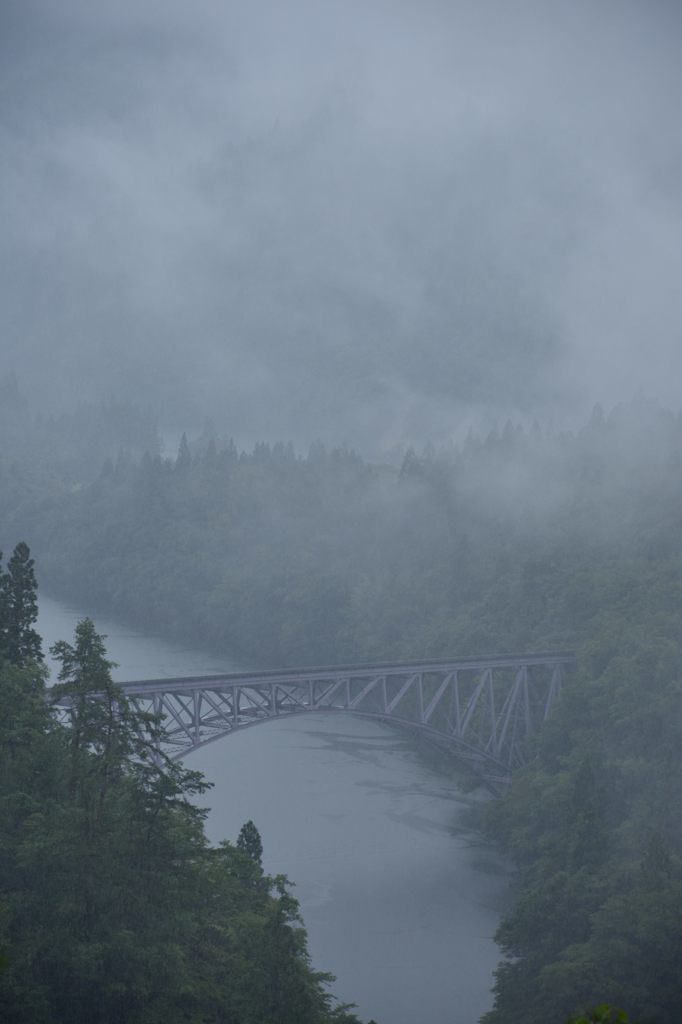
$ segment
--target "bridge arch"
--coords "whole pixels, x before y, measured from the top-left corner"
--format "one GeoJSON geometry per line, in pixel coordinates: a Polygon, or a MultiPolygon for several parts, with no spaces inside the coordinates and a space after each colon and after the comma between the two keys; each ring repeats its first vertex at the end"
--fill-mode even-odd
{"type": "Polygon", "coordinates": [[[514,770],[524,763],[526,743],[550,714],[560,694],[563,678],[576,664],[573,652],[563,652],[338,666],[133,681],[118,684],[139,709],[162,715],[166,728],[162,749],[176,760],[194,750],[241,730],[278,718],[314,712],[353,714],[409,729],[447,749],[494,792],[504,791],[514,770]]]}

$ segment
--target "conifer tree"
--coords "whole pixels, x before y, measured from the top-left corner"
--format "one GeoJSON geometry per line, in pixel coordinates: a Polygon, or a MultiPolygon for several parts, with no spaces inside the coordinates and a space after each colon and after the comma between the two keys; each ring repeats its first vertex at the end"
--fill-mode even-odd
{"type": "Polygon", "coordinates": [[[41,641],[39,635],[33,628],[38,616],[37,589],[33,560],[28,547],[24,542],[20,542],[16,547],[8,564],[7,571],[0,576],[0,649],[4,657],[16,666],[23,667],[34,661],[42,661],[41,641]]]}
{"type": "Polygon", "coordinates": [[[248,856],[260,867],[262,866],[262,860],[263,848],[261,838],[257,828],[253,822],[249,819],[242,827],[239,834],[236,845],[240,851],[248,856]]]}

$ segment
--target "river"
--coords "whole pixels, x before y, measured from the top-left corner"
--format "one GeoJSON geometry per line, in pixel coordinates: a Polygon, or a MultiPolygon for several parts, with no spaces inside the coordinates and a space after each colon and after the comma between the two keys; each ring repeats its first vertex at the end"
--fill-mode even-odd
{"type": "MultiPolygon", "coordinates": [[[[243,822],[253,818],[263,838],[265,870],[286,873],[294,883],[307,929],[313,964],[338,976],[332,989],[341,1000],[356,1003],[359,1016],[385,1024],[473,1024],[491,1004],[490,987],[499,952],[493,940],[506,884],[501,866],[472,832],[455,824],[474,798],[455,791],[451,781],[426,763],[409,738],[384,725],[355,717],[311,715],[269,722],[204,747],[187,758],[187,764],[204,772],[214,785],[203,800],[211,809],[206,828],[212,841],[235,839],[243,822]]],[[[107,636],[108,656],[119,664],[113,675],[118,680],[207,673],[240,667],[235,663],[142,634],[98,617],[96,627],[107,636]]],[[[42,596],[38,626],[46,647],[57,639],[71,639],[80,613],[42,596]]]]}

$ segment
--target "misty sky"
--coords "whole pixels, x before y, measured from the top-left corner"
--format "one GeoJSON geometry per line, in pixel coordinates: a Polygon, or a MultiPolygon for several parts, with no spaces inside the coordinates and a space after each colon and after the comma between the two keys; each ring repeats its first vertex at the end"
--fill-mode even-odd
{"type": "Polygon", "coordinates": [[[471,419],[512,415],[557,420],[646,391],[679,409],[682,357],[682,3],[470,0],[304,0],[231,2],[227,0],[0,0],[0,372],[16,372],[21,387],[51,410],[112,394],[150,404],[166,428],[198,427],[208,415],[236,438],[344,441],[373,452],[414,441],[440,440],[471,419]]]}

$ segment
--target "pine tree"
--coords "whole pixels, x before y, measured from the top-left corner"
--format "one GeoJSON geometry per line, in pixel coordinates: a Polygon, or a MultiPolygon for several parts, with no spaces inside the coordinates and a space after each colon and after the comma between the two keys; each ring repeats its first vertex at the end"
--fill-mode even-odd
{"type": "Polygon", "coordinates": [[[87,754],[91,766],[88,776],[88,784],[94,774],[99,776],[99,800],[101,804],[113,782],[125,776],[134,777],[149,793],[162,794],[164,799],[175,799],[206,790],[207,785],[201,781],[200,773],[189,771],[165,756],[159,749],[163,731],[159,717],[135,707],[111,678],[111,670],[117,666],[106,657],[105,637],[97,632],[92,619],[86,618],[77,623],[73,645],[61,640],[50,648],[51,654],[61,662],[59,681],[51,690],[56,699],[68,702],[70,709],[69,747],[71,752],[71,791],[73,797],[84,778],[82,767],[83,756],[87,754]]]}
{"type": "Polygon", "coordinates": [[[252,820],[248,820],[241,828],[236,844],[238,849],[243,853],[250,857],[258,867],[262,867],[262,860],[263,848],[261,838],[257,828],[252,820]]]}
{"type": "Polygon", "coordinates": [[[16,547],[8,564],[7,571],[0,576],[0,651],[7,660],[20,667],[24,667],[31,662],[42,661],[41,639],[33,627],[38,615],[37,596],[37,586],[33,562],[28,546],[21,541],[16,547]]]}

